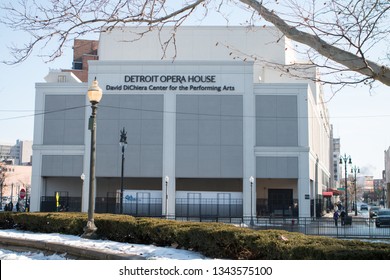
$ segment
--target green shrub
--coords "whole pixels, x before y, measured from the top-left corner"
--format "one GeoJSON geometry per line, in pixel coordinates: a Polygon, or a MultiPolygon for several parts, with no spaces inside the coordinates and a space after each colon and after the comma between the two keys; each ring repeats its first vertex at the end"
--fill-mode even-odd
{"type": "MultiPolygon", "coordinates": [[[[323,237],[313,236],[278,230],[265,230],[259,231],[218,223],[183,222],[168,220],[148,218],[137,218],[127,215],[95,214],[95,223],[98,229],[97,234],[103,239],[127,243],[148,244],[154,244],[160,246],[172,246],[197,251],[211,258],[232,259],[297,260],[309,259],[314,260],[337,259],[390,259],[390,244],[360,242],[362,241],[349,241],[323,237]]],[[[6,229],[15,228],[34,232],[57,233],[76,235],[81,235],[87,222],[87,215],[83,213],[56,212],[52,213],[22,213],[0,212],[0,229],[6,229]]]]}

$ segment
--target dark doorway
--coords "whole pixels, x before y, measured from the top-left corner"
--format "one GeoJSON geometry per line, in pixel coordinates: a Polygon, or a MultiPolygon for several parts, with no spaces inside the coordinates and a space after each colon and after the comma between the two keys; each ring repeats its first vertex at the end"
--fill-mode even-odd
{"type": "Polygon", "coordinates": [[[269,213],[274,216],[292,216],[293,204],[293,190],[291,189],[269,189],[268,192],[268,199],[269,213]]]}

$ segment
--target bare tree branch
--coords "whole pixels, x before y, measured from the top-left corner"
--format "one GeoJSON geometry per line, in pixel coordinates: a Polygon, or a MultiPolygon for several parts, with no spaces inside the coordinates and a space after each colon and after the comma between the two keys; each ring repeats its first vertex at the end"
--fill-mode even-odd
{"type": "MultiPolygon", "coordinates": [[[[259,1],[251,0],[241,0],[241,1],[257,11],[264,19],[274,25],[287,37],[295,41],[306,45],[312,48],[322,55],[346,67],[351,70],[359,73],[363,75],[379,81],[386,85],[390,86],[390,68],[388,67],[358,56],[328,43],[319,37],[299,30],[293,26],[287,24],[286,22],[273,12],[268,10],[259,1]]],[[[390,8],[389,4],[385,10],[387,12],[390,8]]]]}
{"type": "MultiPolygon", "coordinates": [[[[12,59],[2,63],[13,64],[23,62],[37,49],[45,49],[40,55],[51,61],[62,55],[63,50],[69,41],[94,33],[109,31],[118,26],[135,25],[149,26],[149,30],[160,29],[166,25],[173,26],[173,30],[177,30],[196,10],[204,9],[204,16],[208,16],[208,11],[213,8],[229,22],[229,13],[223,14],[224,8],[245,10],[251,12],[243,22],[249,26],[264,21],[271,23],[288,38],[307,47],[304,51],[296,51],[305,56],[308,62],[326,71],[322,71],[322,75],[338,75],[336,82],[347,83],[363,83],[371,85],[374,80],[390,86],[389,52],[371,59],[372,52],[378,43],[389,39],[390,26],[389,22],[390,2],[386,0],[328,0],[324,1],[306,0],[267,1],[251,0],[220,0],[216,1],[206,0],[97,0],[20,0],[16,2],[2,3],[0,8],[6,15],[0,18],[0,22],[13,30],[27,32],[30,41],[21,46],[10,46],[12,59]]],[[[310,66],[300,63],[291,65],[277,66],[290,75],[297,74],[296,69],[310,66]]],[[[169,44],[175,46],[175,33],[171,37],[160,41],[164,54],[169,44]]],[[[333,82],[328,80],[322,82],[333,82]]]]}

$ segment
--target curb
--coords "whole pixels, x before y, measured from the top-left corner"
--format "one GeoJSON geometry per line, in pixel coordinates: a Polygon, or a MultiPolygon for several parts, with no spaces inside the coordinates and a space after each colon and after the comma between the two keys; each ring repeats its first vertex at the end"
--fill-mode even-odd
{"type": "Polygon", "coordinates": [[[147,259],[139,255],[134,254],[116,253],[112,253],[96,249],[77,247],[61,243],[32,240],[15,238],[5,237],[0,237],[0,243],[1,245],[35,249],[47,251],[54,253],[58,253],[62,254],[66,253],[72,256],[78,257],[78,259],[89,260],[143,260],[147,259]]]}

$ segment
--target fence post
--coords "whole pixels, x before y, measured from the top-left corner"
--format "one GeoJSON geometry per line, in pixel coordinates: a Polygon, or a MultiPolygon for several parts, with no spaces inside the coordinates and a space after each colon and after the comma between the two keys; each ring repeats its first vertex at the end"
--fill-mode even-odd
{"type": "Polygon", "coordinates": [[[369,232],[369,239],[373,238],[373,236],[371,228],[371,218],[368,218],[369,232]]]}
{"type": "Polygon", "coordinates": [[[316,218],[315,220],[317,223],[317,230],[319,236],[320,234],[320,223],[319,219],[316,218]]]}

